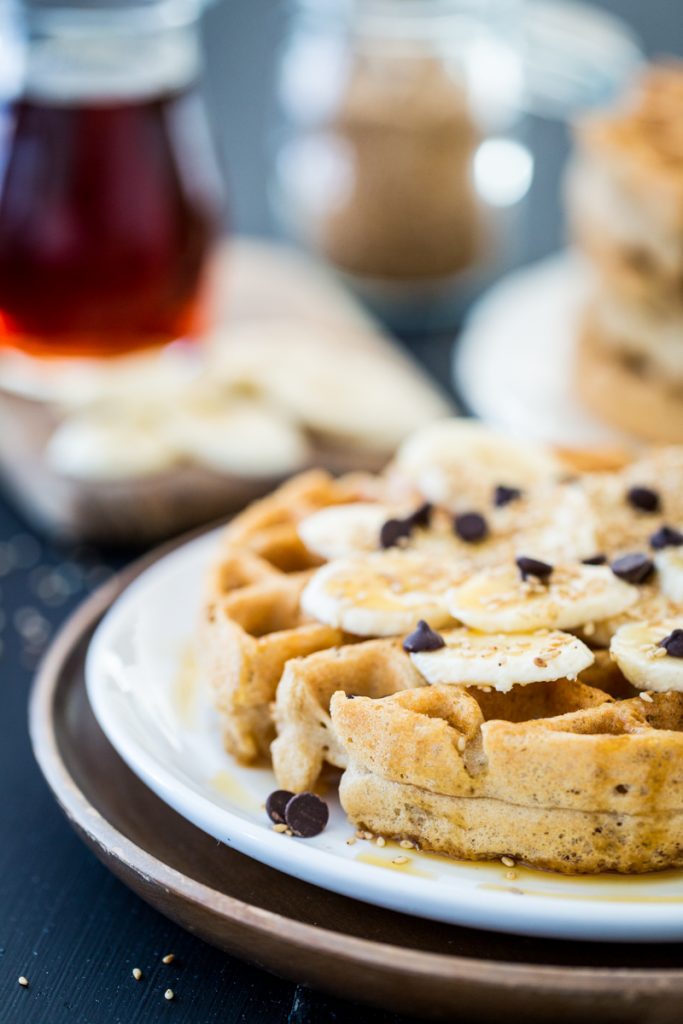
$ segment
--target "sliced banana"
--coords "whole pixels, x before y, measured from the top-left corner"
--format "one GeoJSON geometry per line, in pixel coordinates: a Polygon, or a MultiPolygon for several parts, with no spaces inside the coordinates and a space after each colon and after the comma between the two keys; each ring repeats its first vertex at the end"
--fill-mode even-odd
{"type": "Polygon", "coordinates": [[[302,594],[301,605],[306,614],[321,622],[360,636],[374,637],[399,635],[409,632],[419,619],[425,619],[436,629],[451,622],[445,596],[449,589],[461,583],[468,573],[468,567],[459,562],[432,558],[413,551],[391,549],[385,551],[339,559],[328,563],[315,572],[302,594]]]}
{"type": "Polygon", "coordinates": [[[625,625],[618,629],[611,641],[610,652],[623,674],[631,684],[640,689],[660,691],[683,691],[683,658],[671,656],[660,643],[675,630],[683,627],[683,614],[680,619],[667,619],[651,623],[633,623],[625,625]]]}
{"type": "Polygon", "coordinates": [[[489,501],[495,485],[507,485],[523,489],[560,477],[562,465],[545,449],[526,442],[522,444],[497,433],[474,421],[462,418],[437,421],[417,431],[400,447],[392,468],[395,473],[413,483],[428,500],[457,509],[473,502],[489,501]]]}
{"type": "Polygon", "coordinates": [[[609,647],[612,637],[622,626],[636,622],[663,620],[675,616],[678,606],[663,594],[655,584],[638,585],[638,599],[624,611],[615,616],[586,623],[578,630],[578,634],[593,647],[602,648],[609,647]]]}
{"type": "Polygon", "coordinates": [[[587,646],[574,636],[557,630],[518,634],[483,634],[462,627],[442,634],[446,646],[437,650],[410,654],[411,660],[429,684],[489,685],[500,692],[507,692],[515,685],[522,685],[565,678],[574,679],[594,662],[594,656],[587,646]]]}
{"type": "Polygon", "coordinates": [[[264,396],[306,427],[333,444],[351,444],[370,450],[391,451],[413,430],[450,411],[450,405],[414,365],[393,352],[379,351],[367,344],[367,338],[326,324],[279,318],[236,325],[214,347],[212,354],[214,371],[218,378],[231,387],[244,388],[264,396]]]}
{"type": "Polygon", "coordinates": [[[196,396],[194,400],[169,417],[165,427],[168,438],[179,454],[221,472],[244,477],[281,476],[302,468],[310,458],[310,449],[301,431],[290,419],[262,403],[255,401],[226,401],[225,398],[196,396]]]}
{"type": "Polygon", "coordinates": [[[552,563],[568,562],[590,557],[598,552],[598,535],[596,519],[585,491],[576,482],[537,487],[527,503],[528,511],[522,509],[515,528],[515,503],[497,511],[494,521],[501,520],[504,513],[511,517],[512,527],[511,533],[515,556],[533,550],[535,556],[552,563]]]}
{"type": "Polygon", "coordinates": [[[308,516],[299,523],[297,529],[301,539],[309,551],[327,560],[340,558],[357,553],[377,551],[380,545],[380,533],[383,525],[397,513],[385,504],[366,502],[356,502],[344,505],[337,505],[324,508],[308,516]]]}
{"type": "Polygon", "coordinates": [[[568,565],[555,567],[546,583],[531,577],[523,581],[515,564],[480,572],[449,594],[447,604],[452,616],[472,628],[491,633],[529,632],[541,628],[573,629],[581,625],[618,614],[634,603],[638,595],[637,588],[620,580],[605,566],[568,565]]]}
{"type": "Polygon", "coordinates": [[[654,559],[655,566],[657,570],[660,589],[664,596],[674,603],[683,605],[683,546],[665,548],[655,554],[654,559]]]}
{"type": "Polygon", "coordinates": [[[158,422],[154,419],[147,420],[140,414],[117,412],[106,409],[92,409],[66,418],[54,432],[46,447],[46,460],[53,470],[65,476],[85,480],[116,480],[153,475],[169,469],[177,460],[177,454],[163,435],[158,422]]]}

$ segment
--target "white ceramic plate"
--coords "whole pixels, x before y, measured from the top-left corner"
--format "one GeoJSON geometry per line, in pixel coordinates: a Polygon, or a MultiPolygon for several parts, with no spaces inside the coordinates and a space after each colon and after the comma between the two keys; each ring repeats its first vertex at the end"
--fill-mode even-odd
{"type": "Polygon", "coordinates": [[[496,428],[513,435],[566,446],[586,446],[617,443],[633,443],[634,439],[608,426],[582,406],[574,385],[574,359],[579,317],[588,289],[587,273],[578,256],[569,252],[562,252],[507,276],[487,292],[473,308],[454,348],[453,371],[457,388],[472,412],[496,428]]]}
{"type": "Polygon", "coordinates": [[[175,810],[215,838],[268,865],[322,887],[371,903],[420,916],[486,929],[559,938],[629,941],[683,940],[683,872],[672,872],[631,879],[614,876],[580,879],[516,868],[513,881],[506,876],[510,869],[499,863],[471,864],[402,849],[390,843],[382,849],[368,842],[345,843],[353,833],[333,793],[328,796],[332,818],[326,831],[310,841],[274,834],[263,809],[265,798],[276,785],[271,771],[239,767],[222,749],[217,720],[190,660],[191,640],[198,614],[204,570],[218,543],[215,532],[184,545],[149,568],[118,599],[97,630],[87,658],[87,691],[98,721],[115,748],[141,780],[175,810]],[[391,863],[398,855],[408,857],[404,865],[391,863]]]}

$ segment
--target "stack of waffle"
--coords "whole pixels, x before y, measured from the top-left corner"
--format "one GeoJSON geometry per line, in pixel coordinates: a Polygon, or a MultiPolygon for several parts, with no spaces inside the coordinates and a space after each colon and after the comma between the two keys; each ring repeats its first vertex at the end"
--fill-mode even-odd
{"type": "Polygon", "coordinates": [[[644,76],[634,94],[615,111],[586,119],[577,129],[577,156],[569,176],[569,209],[574,235],[594,270],[595,288],[583,322],[579,352],[578,383],[585,402],[605,420],[642,438],[659,441],[683,441],[683,63],[652,67],[644,76]]]}

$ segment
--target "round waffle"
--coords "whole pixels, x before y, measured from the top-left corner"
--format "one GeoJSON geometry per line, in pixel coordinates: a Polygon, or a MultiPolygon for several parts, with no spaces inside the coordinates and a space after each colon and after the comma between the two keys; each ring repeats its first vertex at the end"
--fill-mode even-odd
{"type": "MultiPolygon", "coordinates": [[[[401,453],[384,476],[333,479],[323,473],[305,474],[240,515],[229,526],[208,583],[199,649],[205,674],[212,683],[228,751],[245,763],[271,758],[279,788],[297,793],[314,788],[325,763],[343,770],[339,798],[356,828],[465,859],[512,857],[532,865],[569,873],[642,872],[683,864],[683,662],[673,641],[660,650],[658,620],[671,632],[683,607],[671,595],[683,581],[683,562],[650,549],[676,542],[683,519],[683,451],[667,448],[611,472],[590,472],[590,459],[571,474],[582,499],[565,506],[581,525],[556,517],[568,467],[549,459],[547,476],[516,489],[514,480],[502,479],[488,498],[475,486],[477,536],[463,541],[461,511],[469,496],[464,482],[455,508],[426,506],[413,470],[402,478],[401,453]],[[446,601],[452,615],[466,607],[467,579],[500,563],[520,567],[521,580],[487,604],[486,637],[453,619],[439,624],[443,637],[424,623],[406,640],[403,614],[392,634],[380,571],[373,567],[373,587],[364,584],[363,563],[381,567],[385,547],[436,561],[448,587],[463,568],[462,597],[446,601]],[[376,553],[369,553],[366,530],[351,561],[344,560],[344,600],[361,608],[365,624],[381,618],[383,634],[348,635],[320,614],[315,599],[335,564],[305,546],[305,519],[329,508],[324,525],[334,533],[334,507],[343,505],[346,530],[356,502],[366,524],[368,502],[395,508],[398,498],[414,511],[377,534],[376,553]],[[580,580],[611,578],[604,610],[577,588],[577,609],[555,633],[553,572],[559,583],[568,572],[580,580]],[[613,660],[608,649],[620,627],[641,622],[650,627],[650,648],[613,660]],[[533,629],[514,633],[525,617],[508,615],[510,601],[534,602],[533,629]],[[559,677],[552,657],[562,649],[564,670],[576,675],[559,677]],[[539,560],[548,550],[563,556],[557,566],[539,560]],[[633,686],[626,677],[632,661],[640,666],[633,686]],[[583,560],[607,562],[601,569],[581,568],[583,560]],[[458,534],[457,544],[442,543],[448,528],[458,534]],[[478,679],[477,657],[487,661],[478,679]],[[548,609],[547,625],[536,613],[548,609]],[[358,562],[357,579],[347,573],[358,562]]],[[[403,559],[390,556],[384,581],[389,597],[403,591],[394,577],[403,559]]],[[[415,592],[411,608],[418,622],[421,597],[415,592]]]]}

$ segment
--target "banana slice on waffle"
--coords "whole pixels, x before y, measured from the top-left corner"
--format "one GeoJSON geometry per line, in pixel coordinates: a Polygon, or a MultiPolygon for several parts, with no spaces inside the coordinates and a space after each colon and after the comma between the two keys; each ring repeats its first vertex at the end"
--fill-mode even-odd
{"type": "Polygon", "coordinates": [[[508,692],[514,686],[565,678],[574,679],[594,662],[594,655],[586,645],[575,636],[557,630],[518,634],[483,634],[463,627],[441,634],[445,646],[435,650],[409,654],[417,669],[430,684],[488,685],[500,692],[508,692]]]}
{"type": "Polygon", "coordinates": [[[309,515],[298,524],[297,531],[306,548],[313,553],[327,560],[341,558],[356,553],[377,551],[380,546],[380,537],[382,528],[386,522],[397,515],[389,506],[380,503],[364,502],[355,502],[345,505],[335,505],[324,508],[309,515]]]}
{"type": "Polygon", "coordinates": [[[371,554],[352,556],[330,562],[316,571],[302,593],[301,606],[305,613],[318,621],[356,635],[367,637],[395,636],[410,631],[419,619],[427,619],[436,629],[452,622],[446,604],[446,594],[453,587],[463,582],[470,568],[464,563],[427,557],[417,552],[392,549],[371,554]]]}
{"type": "Polygon", "coordinates": [[[452,418],[431,424],[417,431],[399,449],[393,467],[396,475],[413,483],[427,500],[457,508],[464,502],[488,497],[496,486],[524,489],[562,476],[562,466],[547,449],[526,442],[522,444],[494,432],[473,420],[452,418]]]}
{"type": "Polygon", "coordinates": [[[669,619],[648,623],[633,623],[625,625],[618,629],[611,641],[610,654],[624,675],[633,686],[643,690],[666,691],[683,691],[683,613],[679,619],[669,619]]]}
{"type": "MultiPolygon", "coordinates": [[[[530,632],[541,628],[574,629],[586,623],[617,615],[635,602],[638,596],[637,588],[617,578],[608,566],[593,566],[578,564],[558,566],[545,565],[544,578],[524,572],[514,564],[481,571],[448,594],[447,606],[452,616],[471,628],[490,633],[530,632]]],[[[527,560],[540,567],[545,564],[527,560]]]]}
{"type": "Polygon", "coordinates": [[[674,603],[683,605],[683,546],[671,546],[659,551],[654,555],[654,561],[658,576],[659,587],[663,595],[674,603]]]}

